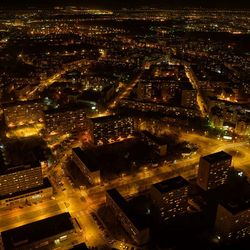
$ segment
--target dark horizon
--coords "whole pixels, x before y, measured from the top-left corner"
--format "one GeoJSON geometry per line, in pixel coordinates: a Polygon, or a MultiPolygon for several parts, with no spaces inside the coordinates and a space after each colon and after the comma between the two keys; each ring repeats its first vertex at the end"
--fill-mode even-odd
{"type": "Polygon", "coordinates": [[[41,1],[39,0],[1,0],[0,7],[22,8],[23,7],[43,7],[62,6],[66,6],[75,5],[84,7],[95,8],[117,9],[122,8],[146,7],[165,8],[211,8],[234,9],[250,9],[250,3],[246,1],[242,0],[230,2],[226,0],[212,0],[208,1],[208,0],[203,1],[193,0],[188,0],[183,3],[182,1],[178,0],[170,0],[166,1],[160,0],[126,0],[126,2],[120,2],[113,0],[86,0],[88,1],[82,0],[52,0],[54,1],[46,0],[41,1]]]}

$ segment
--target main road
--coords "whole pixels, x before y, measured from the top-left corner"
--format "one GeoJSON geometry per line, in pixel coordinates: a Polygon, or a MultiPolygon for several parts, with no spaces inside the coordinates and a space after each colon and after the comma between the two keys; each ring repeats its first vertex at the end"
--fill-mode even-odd
{"type": "MultiPolygon", "coordinates": [[[[234,154],[233,165],[238,168],[248,172],[250,161],[250,154],[249,145],[244,142],[240,142],[234,143],[215,139],[193,133],[184,133],[180,132],[180,139],[185,140],[198,146],[197,152],[186,158],[179,159],[173,163],[164,163],[157,168],[143,167],[136,174],[128,175],[122,177],[106,183],[102,186],[98,186],[83,190],[72,186],[65,177],[63,180],[64,190],[55,187],[56,192],[54,200],[49,200],[22,209],[18,208],[10,211],[1,211],[0,227],[0,231],[2,231],[45,218],[67,211],[77,220],[84,233],[77,235],[77,242],[85,241],[88,246],[102,246],[106,244],[106,241],[95,222],[90,215],[91,212],[97,210],[99,206],[105,202],[105,190],[112,188],[118,188],[121,193],[125,196],[131,196],[149,188],[152,184],[177,175],[182,175],[186,177],[190,175],[195,176],[200,156],[213,153],[222,150],[234,154]]],[[[127,97],[136,85],[140,78],[143,72],[143,68],[126,87],[123,92],[118,95],[110,104],[105,114],[109,114],[117,105],[121,99],[127,97]]],[[[31,95],[42,90],[52,84],[64,73],[69,69],[65,69],[40,84],[31,95]]],[[[68,149],[54,169],[59,172],[59,174],[63,176],[62,166],[64,165],[67,158],[71,153],[71,149],[68,149]]],[[[200,106],[201,112],[203,105],[200,106]]],[[[77,142],[74,146],[78,146],[77,142]]]]}
{"type": "MultiPolygon", "coordinates": [[[[149,188],[152,184],[177,175],[189,176],[190,175],[194,176],[197,172],[197,167],[200,156],[202,156],[222,150],[234,154],[233,165],[237,168],[244,170],[249,169],[250,161],[250,149],[248,144],[244,142],[233,143],[210,138],[193,133],[181,133],[179,138],[197,144],[199,148],[197,152],[188,158],[184,158],[172,163],[163,163],[160,167],[152,169],[148,168],[143,168],[135,174],[125,176],[106,183],[102,186],[98,186],[83,190],[72,186],[70,182],[65,178],[63,178],[64,190],[56,188],[55,200],[49,200],[22,209],[18,208],[10,211],[1,211],[0,231],[2,231],[25,224],[55,215],[66,211],[70,212],[73,217],[77,219],[84,233],[78,235],[78,242],[84,241],[90,246],[100,246],[105,245],[105,240],[101,232],[89,213],[97,210],[100,204],[105,203],[105,190],[112,188],[118,188],[121,193],[125,196],[131,196],[149,188]]],[[[59,170],[62,163],[57,166],[59,170]]]]}
{"type": "Polygon", "coordinates": [[[67,72],[76,68],[82,67],[86,67],[90,65],[94,61],[92,60],[82,59],[80,60],[74,61],[70,63],[64,65],[62,69],[56,73],[46,79],[41,80],[39,84],[36,86],[30,91],[20,98],[33,99],[38,93],[40,93],[60,79],[64,73],[65,74],[67,72]]]}

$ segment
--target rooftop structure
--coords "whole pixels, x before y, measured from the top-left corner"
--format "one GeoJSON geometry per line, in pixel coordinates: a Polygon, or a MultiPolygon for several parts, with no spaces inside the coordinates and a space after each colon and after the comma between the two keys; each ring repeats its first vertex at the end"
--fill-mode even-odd
{"type": "Polygon", "coordinates": [[[173,178],[165,180],[161,182],[152,185],[159,191],[159,192],[163,194],[174,190],[177,189],[182,188],[190,184],[189,183],[187,180],[180,176],[178,176],[173,178]]]}
{"type": "Polygon", "coordinates": [[[203,157],[202,158],[211,164],[215,163],[220,161],[229,160],[233,157],[227,153],[223,151],[219,151],[221,152],[217,152],[203,157]]]}
{"type": "Polygon", "coordinates": [[[37,249],[41,248],[44,245],[46,245],[54,239],[62,237],[68,233],[74,231],[74,227],[69,213],[64,213],[57,215],[41,220],[28,224],[12,229],[2,232],[1,235],[4,247],[4,249],[29,249],[30,247],[34,247],[37,249]]]}

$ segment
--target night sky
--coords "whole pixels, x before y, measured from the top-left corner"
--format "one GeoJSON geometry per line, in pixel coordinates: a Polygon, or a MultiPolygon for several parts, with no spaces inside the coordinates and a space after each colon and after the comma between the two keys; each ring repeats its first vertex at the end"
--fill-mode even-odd
{"type": "Polygon", "coordinates": [[[250,8],[250,0],[233,0],[235,1],[227,0],[0,0],[0,7],[8,6],[11,7],[34,6],[38,6],[71,5],[80,5],[88,7],[114,8],[118,8],[127,7],[125,8],[143,6],[170,8],[195,7],[225,8],[235,9],[238,8],[250,8]]]}

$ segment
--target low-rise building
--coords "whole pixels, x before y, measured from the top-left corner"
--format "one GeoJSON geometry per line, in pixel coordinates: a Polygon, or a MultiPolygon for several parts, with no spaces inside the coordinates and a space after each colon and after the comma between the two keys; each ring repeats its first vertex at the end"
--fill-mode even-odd
{"type": "Polygon", "coordinates": [[[49,249],[53,246],[59,245],[60,243],[70,237],[75,231],[74,225],[73,224],[72,219],[69,213],[65,213],[57,215],[41,220],[31,223],[15,228],[2,232],[1,231],[1,236],[3,244],[4,249],[7,250],[11,249],[16,250],[21,250],[44,249],[49,249]]]}

